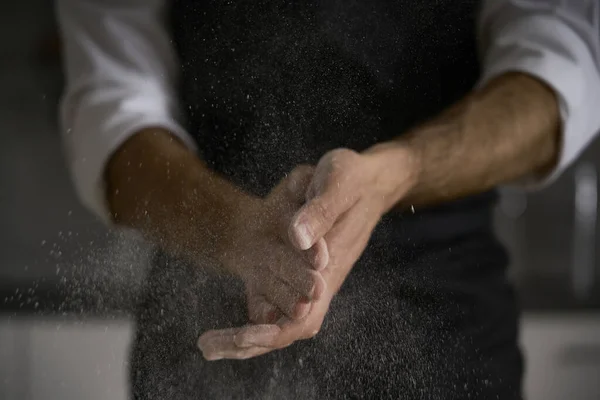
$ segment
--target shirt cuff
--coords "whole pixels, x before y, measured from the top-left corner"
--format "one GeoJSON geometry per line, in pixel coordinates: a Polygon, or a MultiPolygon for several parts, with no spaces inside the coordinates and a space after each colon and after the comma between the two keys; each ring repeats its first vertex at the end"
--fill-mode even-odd
{"type": "Polygon", "coordinates": [[[105,169],[110,158],[117,149],[129,138],[134,134],[144,128],[155,127],[166,129],[180,139],[187,147],[196,153],[197,149],[194,141],[180,124],[169,115],[139,113],[115,114],[112,119],[101,120],[83,115],[75,120],[74,126],[64,131],[67,136],[67,151],[70,163],[70,169],[77,193],[85,206],[109,226],[113,223],[107,199],[107,191],[105,179],[105,169]]]}
{"type": "Polygon", "coordinates": [[[560,151],[557,165],[551,173],[542,177],[532,176],[515,183],[518,186],[530,189],[539,189],[552,183],[580,154],[592,139],[597,128],[590,113],[595,112],[591,106],[599,101],[600,80],[594,59],[589,48],[583,39],[570,27],[556,16],[536,13],[513,19],[494,33],[495,39],[484,54],[483,73],[479,86],[484,85],[499,75],[509,72],[521,72],[526,73],[544,82],[556,92],[562,125],[560,151]]]}

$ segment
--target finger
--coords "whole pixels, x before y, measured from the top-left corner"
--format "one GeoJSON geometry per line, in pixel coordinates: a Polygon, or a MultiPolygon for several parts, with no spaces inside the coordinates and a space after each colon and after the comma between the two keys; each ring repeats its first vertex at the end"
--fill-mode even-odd
{"type": "Polygon", "coordinates": [[[272,273],[308,300],[317,300],[321,298],[327,287],[327,285],[320,272],[304,268],[301,265],[289,263],[283,263],[281,264],[271,264],[271,269],[272,273]]]}
{"type": "Polygon", "coordinates": [[[280,216],[278,223],[279,226],[278,231],[280,237],[286,244],[289,240],[288,235],[288,230],[291,219],[298,210],[306,201],[305,199],[308,188],[311,184],[314,173],[314,167],[307,165],[300,165],[293,170],[280,185],[275,188],[272,195],[272,199],[277,202],[280,216]]]}
{"type": "Polygon", "coordinates": [[[288,249],[282,244],[277,253],[274,254],[267,260],[270,271],[301,294],[309,299],[319,298],[325,289],[325,284],[320,274],[310,268],[304,261],[306,257],[299,257],[296,251],[288,247],[288,249]]]}
{"type": "MultiPolygon", "coordinates": [[[[295,248],[303,257],[311,267],[318,271],[326,267],[329,260],[329,254],[326,242],[321,238],[309,250],[299,250],[296,246],[295,248]]],[[[295,213],[301,207],[301,203],[293,209],[290,209],[284,212],[279,224],[279,228],[278,230],[280,239],[287,245],[293,245],[290,241],[289,231],[290,223],[295,213]]]]}
{"type": "Polygon", "coordinates": [[[330,265],[344,265],[348,262],[354,262],[364,250],[377,221],[375,218],[370,217],[359,202],[341,217],[338,221],[327,234],[325,238],[330,247],[335,250],[330,255],[330,265]]]}
{"type": "Polygon", "coordinates": [[[300,205],[304,203],[307,191],[313,177],[315,167],[308,165],[301,165],[297,167],[288,175],[287,180],[286,191],[287,197],[292,203],[300,205]]]}
{"type": "Polygon", "coordinates": [[[229,359],[246,359],[267,353],[273,349],[267,348],[260,348],[255,346],[242,348],[236,344],[236,336],[241,328],[232,328],[208,332],[200,337],[198,341],[198,347],[202,352],[205,359],[209,361],[219,360],[224,358],[229,359]]]}
{"type": "Polygon", "coordinates": [[[262,294],[266,297],[268,301],[274,305],[286,315],[293,319],[301,319],[307,314],[310,309],[310,300],[296,291],[285,282],[273,275],[263,276],[259,286],[262,294]]]}
{"type": "Polygon", "coordinates": [[[240,327],[236,327],[223,329],[214,330],[210,330],[201,335],[198,340],[198,346],[208,343],[205,341],[209,341],[217,337],[228,336],[234,335],[243,330],[246,327],[244,326],[240,327]]]}
{"type": "Polygon", "coordinates": [[[275,306],[268,302],[265,296],[261,294],[248,294],[248,317],[251,322],[259,324],[271,323],[277,319],[280,314],[275,306]]]}
{"type": "Polygon", "coordinates": [[[280,325],[264,325],[260,326],[256,325],[242,328],[236,335],[236,342],[241,346],[256,346],[264,348],[281,349],[289,346],[298,340],[301,340],[307,337],[306,332],[308,328],[306,321],[293,321],[285,318],[280,325]]]}
{"type": "Polygon", "coordinates": [[[267,324],[276,324],[277,321],[283,318],[286,318],[284,314],[278,309],[275,309],[274,313],[270,313],[264,323],[267,324]]]}
{"type": "Polygon", "coordinates": [[[278,336],[281,335],[281,329],[279,326],[272,324],[265,324],[261,325],[253,325],[240,330],[235,336],[235,342],[238,347],[245,348],[255,346],[274,348],[273,344],[275,344],[278,336]]]}
{"type": "Polygon", "coordinates": [[[325,239],[321,238],[309,249],[301,252],[308,263],[317,271],[321,271],[328,265],[329,261],[329,253],[327,244],[325,239]]]}
{"type": "Polygon", "coordinates": [[[213,355],[217,360],[224,359],[245,360],[259,356],[265,354],[269,352],[274,351],[274,349],[254,346],[255,347],[232,350],[230,350],[213,355]]]}
{"type": "MultiPolygon", "coordinates": [[[[287,347],[301,337],[294,337],[290,334],[292,333],[291,325],[284,325],[287,332],[281,327],[277,325],[254,325],[254,326],[243,328],[236,335],[236,344],[240,347],[258,347],[276,349],[281,349],[287,347]]],[[[284,321],[290,321],[288,318],[284,321]]],[[[301,325],[301,322],[296,323],[301,325]]]]}
{"type": "Polygon", "coordinates": [[[278,224],[279,228],[278,229],[279,238],[287,245],[292,245],[303,257],[311,267],[318,271],[322,269],[327,265],[329,258],[328,248],[326,243],[322,238],[316,241],[315,245],[307,250],[301,250],[290,241],[289,228],[290,230],[290,224],[295,214],[302,205],[298,203],[297,207],[287,209],[287,210],[282,213],[282,217],[278,224]]]}
{"type": "Polygon", "coordinates": [[[233,339],[237,333],[242,329],[240,328],[228,328],[230,329],[216,330],[209,331],[200,336],[197,342],[197,346],[202,352],[204,357],[208,360],[214,360],[219,359],[217,355],[225,351],[231,351],[237,348],[233,339]]]}
{"type": "Polygon", "coordinates": [[[313,179],[309,185],[306,192],[305,197],[305,202],[308,202],[315,198],[317,194],[317,190],[316,183],[313,179]]]}
{"type": "Polygon", "coordinates": [[[306,250],[310,248],[329,231],[339,217],[349,209],[353,205],[356,200],[354,196],[344,193],[342,185],[333,184],[326,186],[324,191],[305,204],[293,217],[288,231],[288,235],[292,245],[301,250],[306,250]]]}

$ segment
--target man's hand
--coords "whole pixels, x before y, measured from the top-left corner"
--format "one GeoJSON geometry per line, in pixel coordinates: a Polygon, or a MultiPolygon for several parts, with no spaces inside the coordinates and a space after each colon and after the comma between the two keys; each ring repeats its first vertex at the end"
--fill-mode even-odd
{"type": "Polygon", "coordinates": [[[276,309],[293,320],[307,315],[311,300],[319,299],[326,287],[319,272],[328,262],[327,248],[323,240],[308,251],[295,251],[289,242],[287,228],[293,214],[304,202],[304,194],[312,176],[312,167],[299,167],[280,183],[266,199],[257,198],[241,191],[205,167],[197,157],[167,132],[159,129],[149,129],[136,134],[120,148],[111,159],[107,169],[108,199],[115,220],[119,223],[139,230],[167,251],[201,265],[212,259],[218,261],[229,272],[240,277],[246,284],[250,317],[254,322],[272,322],[281,315],[276,309]]]}
{"type": "Polygon", "coordinates": [[[312,301],[318,300],[325,291],[325,282],[318,271],[324,269],[328,262],[328,250],[323,238],[304,252],[291,247],[287,234],[287,229],[293,215],[304,203],[304,194],[312,177],[312,167],[300,166],[293,171],[266,198],[250,201],[247,207],[241,208],[233,220],[233,225],[226,244],[222,248],[217,257],[225,268],[236,273],[245,282],[248,296],[249,317],[252,322],[274,322],[282,313],[293,320],[302,318],[307,315],[312,301]]]}
{"type": "Polygon", "coordinates": [[[417,163],[409,152],[395,154],[393,159],[384,145],[378,145],[361,154],[348,149],[333,150],[322,157],[318,164],[312,181],[307,193],[307,202],[295,215],[289,228],[289,236],[292,243],[299,251],[309,249],[324,238],[330,251],[330,267],[326,272],[329,276],[328,282],[336,292],[343,282],[335,282],[334,276],[344,279],[345,275],[363,252],[373,230],[380,219],[391,207],[411,189],[415,181],[417,163]],[[334,273],[333,269],[341,269],[344,273],[334,273]]]}
{"type": "Polygon", "coordinates": [[[209,361],[224,358],[245,359],[289,346],[295,341],[314,337],[319,331],[329,307],[330,302],[341,286],[349,272],[364,250],[372,232],[383,214],[405,193],[413,186],[415,161],[408,154],[393,160],[387,158],[389,154],[382,144],[362,154],[346,149],[340,149],[329,152],[318,163],[313,179],[307,191],[307,202],[294,216],[289,227],[289,237],[299,252],[311,248],[324,239],[329,251],[329,265],[321,272],[328,286],[322,298],[315,302],[306,318],[294,321],[284,317],[272,325],[263,324],[208,332],[200,337],[198,344],[204,355],[209,361]]]}
{"type": "Polygon", "coordinates": [[[557,161],[560,135],[560,121],[556,97],[550,88],[525,74],[511,73],[499,77],[480,90],[471,94],[432,120],[414,129],[396,140],[376,145],[362,154],[343,149],[330,152],[320,160],[308,192],[308,201],[293,218],[289,233],[290,239],[297,249],[306,250],[324,237],[331,255],[329,265],[323,272],[328,291],[304,320],[293,323],[284,320],[277,326],[258,326],[226,331],[221,337],[219,332],[212,332],[200,338],[199,344],[206,357],[246,358],[289,345],[318,331],[331,299],[364,249],[375,226],[383,213],[395,206],[428,206],[487,190],[501,183],[525,177],[543,177],[557,161]],[[249,343],[258,343],[262,346],[243,347],[249,343]]]}
{"type": "Polygon", "coordinates": [[[272,351],[285,348],[299,340],[313,338],[319,331],[329,307],[332,298],[331,291],[327,290],[323,297],[312,304],[310,312],[304,319],[294,321],[286,317],[281,317],[276,324],[253,324],[241,327],[210,331],[203,334],[198,341],[198,346],[207,360],[211,361],[223,359],[246,359],[262,355],[272,351]]]}

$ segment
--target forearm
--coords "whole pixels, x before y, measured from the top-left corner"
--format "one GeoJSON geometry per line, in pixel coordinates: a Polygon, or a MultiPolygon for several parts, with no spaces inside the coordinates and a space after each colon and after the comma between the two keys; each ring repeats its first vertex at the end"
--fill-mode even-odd
{"type": "Polygon", "coordinates": [[[190,148],[194,148],[195,144],[180,122],[180,109],[177,92],[177,77],[179,67],[166,24],[167,3],[161,0],[139,1],[56,0],[56,7],[63,48],[63,60],[66,84],[61,103],[61,132],[66,152],[68,164],[76,190],[82,203],[93,213],[107,223],[111,220],[106,199],[105,172],[109,157],[135,132],[150,126],[160,126],[175,135],[190,148]],[[137,51],[130,50],[133,43],[137,51]]]}
{"type": "Polygon", "coordinates": [[[160,244],[168,250],[185,256],[202,257],[213,257],[227,241],[232,222],[242,205],[242,199],[251,199],[248,195],[242,193],[231,184],[208,169],[197,156],[167,131],[160,129],[146,129],[131,137],[111,158],[106,168],[107,195],[109,206],[114,219],[119,224],[139,230],[152,240],[160,244]]]}
{"type": "Polygon", "coordinates": [[[523,74],[511,73],[494,80],[479,91],[473,93],[434,119],[392,142],[379,145],[368,151],[386,160],[382,165],[388,165],[387,173],[391,175],[395,169],[410,169],[396,174],[400,179],[388,178],[391,189],[391,203],[406,207],[411,205],[420,206],[436,204],[487,190],[495,186],[531,175],[542,176],[553,167],[557,159],[559,147],[560,117],[557,101],[552,90],[537,80],[523,74]],[[408,187],[405,175],[409,176],[408,187]]]}

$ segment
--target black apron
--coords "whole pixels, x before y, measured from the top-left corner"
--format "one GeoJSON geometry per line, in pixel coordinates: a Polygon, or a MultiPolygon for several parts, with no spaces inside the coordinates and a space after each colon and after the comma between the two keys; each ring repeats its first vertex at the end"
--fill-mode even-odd
{"type": "MultiPolygon", "coordinates": [[[[414,399],[519,398],[521,379],[521,357],[516,343],[517,317],[514,295],[505,278],[506,255],[492,234],[491,210],[496,194],[489,192],[427,210],[386,214],[332,305],[320,334],[315,338],[249,361],[204,362],[195,347],[196,337],[206,329],[236,326],[247,321],[241,284],[158,253],[137,315],[138,329],[132,352],[131,379],[135,399],[292,399],[393,398],[414,399]]],[[[264,196],[297,164],[315,164],[326,151],[342,146],[360,151],[376,143],[392,139],[444,109],[472,89],[479,75],[475,41],[476,2],[443,0],[180,0],[172,2],[173,37],[182,68],[181,94],[189,125],[209,166],[246,190],[264,196]]]]}

